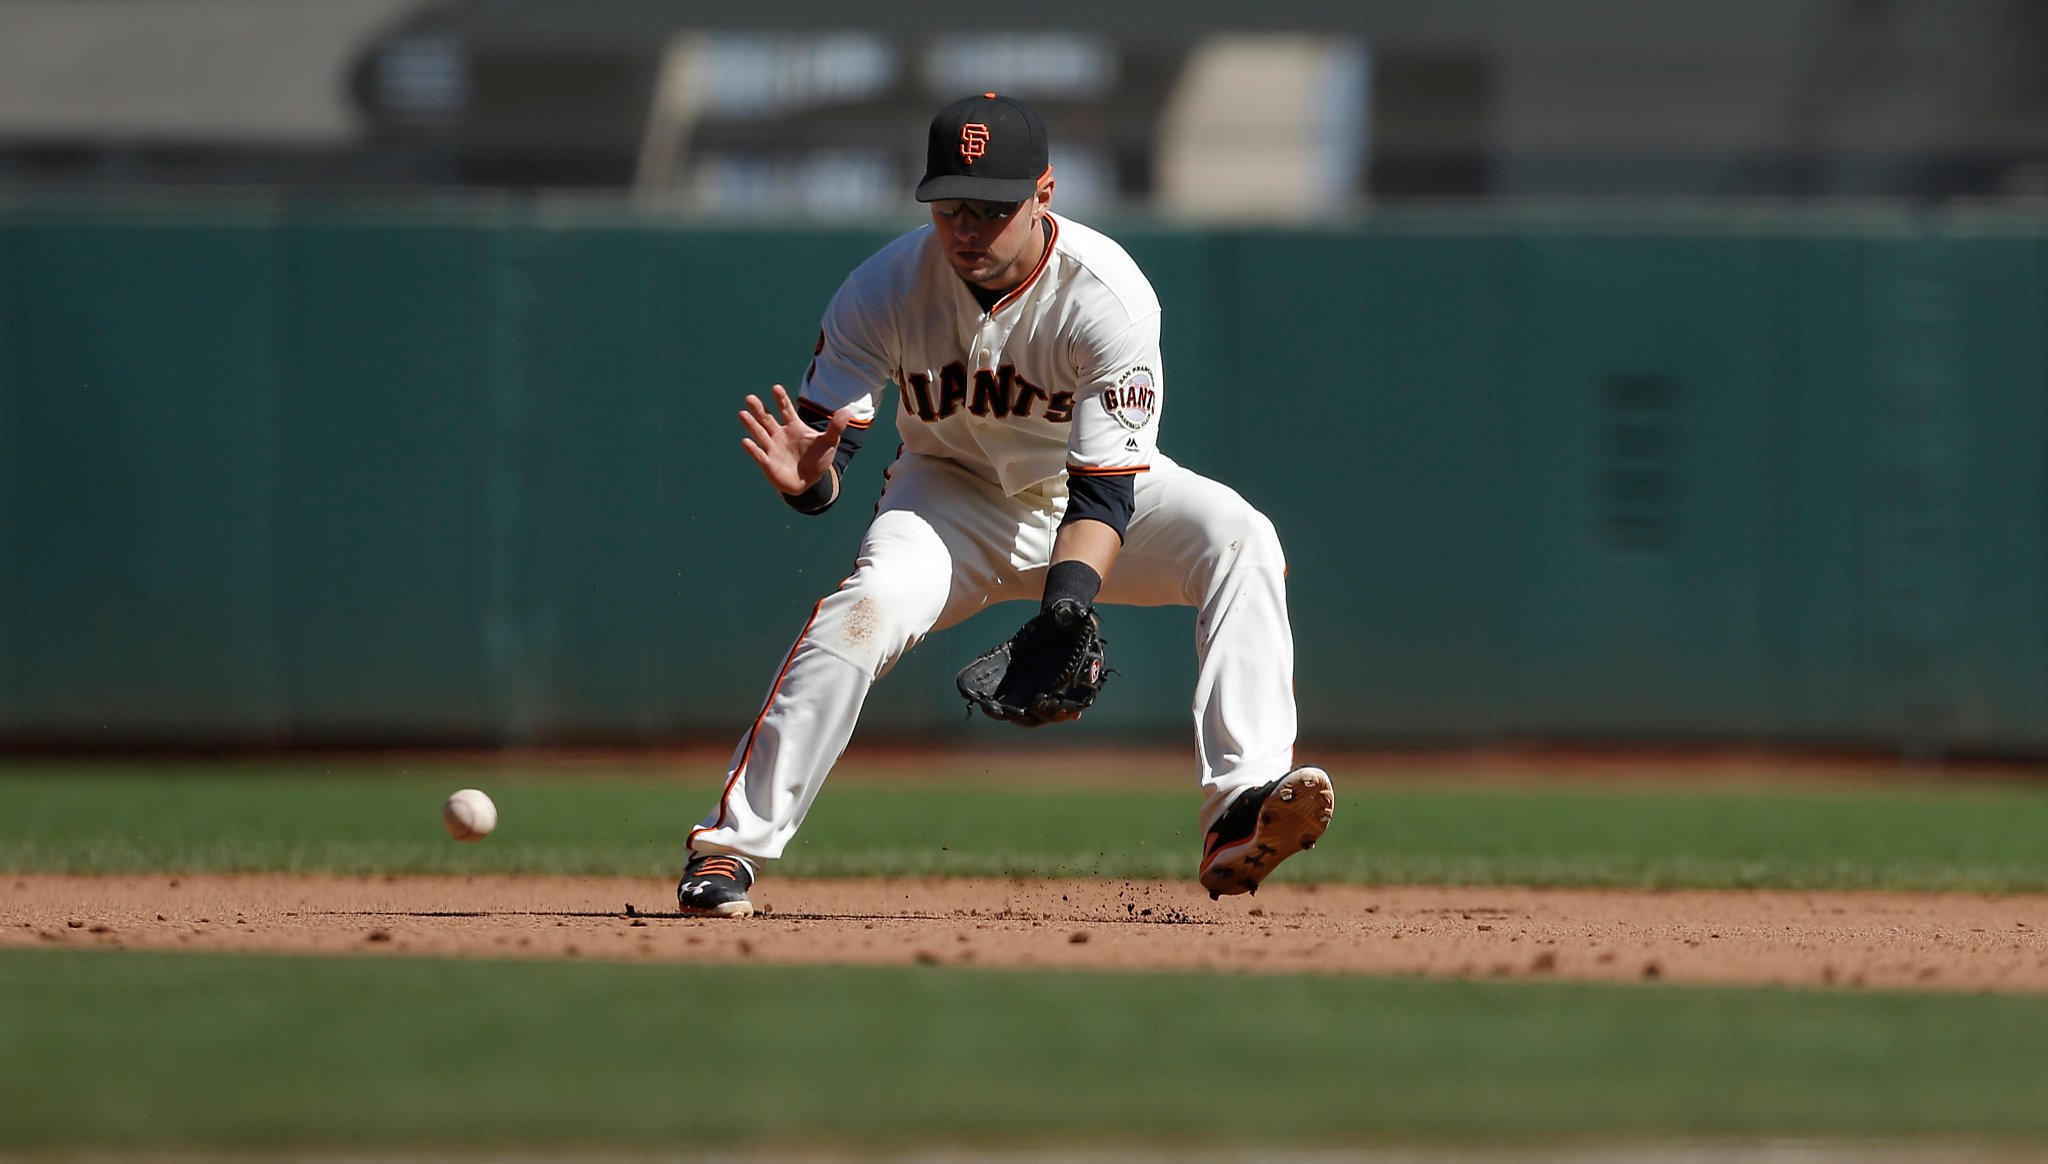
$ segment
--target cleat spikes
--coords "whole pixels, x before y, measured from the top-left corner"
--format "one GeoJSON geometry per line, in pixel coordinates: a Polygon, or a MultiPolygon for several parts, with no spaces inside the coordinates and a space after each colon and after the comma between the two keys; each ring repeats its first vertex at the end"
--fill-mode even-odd
{"type": "Polygon", "coordinates": [[[1334,791],[1328,775],[1319,768],[1304,765],[1265,785],[1241,792],[1208,829],[1197,879],[1215,901],[1226,895],[1254,893],[1273,868],[1297,853],[1315,847],[1330,822],[1334,809],[1334,791]]]}

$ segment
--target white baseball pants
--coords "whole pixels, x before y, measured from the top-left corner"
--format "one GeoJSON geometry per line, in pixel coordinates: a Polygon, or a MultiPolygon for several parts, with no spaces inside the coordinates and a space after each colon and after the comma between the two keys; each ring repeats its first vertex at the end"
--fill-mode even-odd
{"type": "MultiPolygon", "coordinates": [[[[865,535],[854,574],[817,606],[775,677],[764,708],[737,746],[720,803],[689,835],[691,852],[739,855],[756,862],[781,856],[850,739],[870,687],[922,638],[1002,601],[1038,600],[1066,502],[1064,478],[1014,497],[948,460],[906,454],[891,466],[878,513],[865,535]]],[[[1096,602],[1107,605],[1196,606],[1198,674],[1192,709],[1199,746],[1204,832],[1236,791],[1270,781],[1291,769],[1296,730],[1291,632],[1286,608],[1284,555],[1272,523],[1230,488],[1158,456],[1151,470],[1135,477],[1135,509],[1121,552],[1096,602]]]]}

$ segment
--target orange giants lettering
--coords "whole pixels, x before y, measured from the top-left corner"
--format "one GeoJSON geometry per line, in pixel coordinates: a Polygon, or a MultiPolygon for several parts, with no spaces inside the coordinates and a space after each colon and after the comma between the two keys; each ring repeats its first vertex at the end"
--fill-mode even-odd
{"type": "Polygon", "coordinates": [[[937,418],[929,391],[930,377],[924,373],[914,373],[904,376],[899,373],[899,382],[902,386],[899,392],[906,413],[915,415],[923,421],[930,422],[937,418]]]}
{"type": "Polygon", "coordinates": [[[995,371],[978,370],[970,378],[963,363],[955,362],[938,371],[938,392],[932,392],[932,377],[926,373],[900,373],[898,379],[904,413],[929,423],[949,418],[963,407],[978,417],[1029,418],[1039,401],[1045,403],[1043,418],[1050,423],[1070,423],[1075,407],[1075,394],[1070,391],[1051,393],[1017,374],[1013,365],[1005,365],[995,371]]]}
{"type": "Polygon", "coordinates": [[[952,362],[940,371],[940,389],[938,417],[944,419],[950,416],[968,401],[968,379],[966,369],[961,362],[952,362]]]}

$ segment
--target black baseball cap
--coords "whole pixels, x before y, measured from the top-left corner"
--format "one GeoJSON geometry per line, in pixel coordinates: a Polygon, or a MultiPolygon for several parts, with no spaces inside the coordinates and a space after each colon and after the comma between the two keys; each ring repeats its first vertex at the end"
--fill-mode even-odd
{"type": "Polygon", "coordinates": [[[959,198],[1015,204],[1031,197],[1049,167],[1047,128],[1036,112],[1013,98],[986,93],[954,102],[940,111],[929,126],[926,172],[914,195],[920,203],[959,198]]]}

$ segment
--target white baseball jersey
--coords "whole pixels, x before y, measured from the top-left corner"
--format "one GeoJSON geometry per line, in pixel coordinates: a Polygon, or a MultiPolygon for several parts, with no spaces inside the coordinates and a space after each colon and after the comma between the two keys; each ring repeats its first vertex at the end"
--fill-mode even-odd
{"type": "Polygon", "coordinates": [[[826,310],[820,343],[798,395],[826,413],[849,407],[857,430],[873,423],[879,390],[893,383],[899,392],[898,430],[905,452],[951,460],[1013,495],[1059,475],[1116,476],[1144,473],[1154,461],[1161,403],[1160,306],[1150,284],[1128,254],[1112,239],[1069,219],[1053,218],[1051,241],[1031,275],[986,312],[947,262],[933,226],[925,225],[893,241],[850,274],[826,310]]]}

